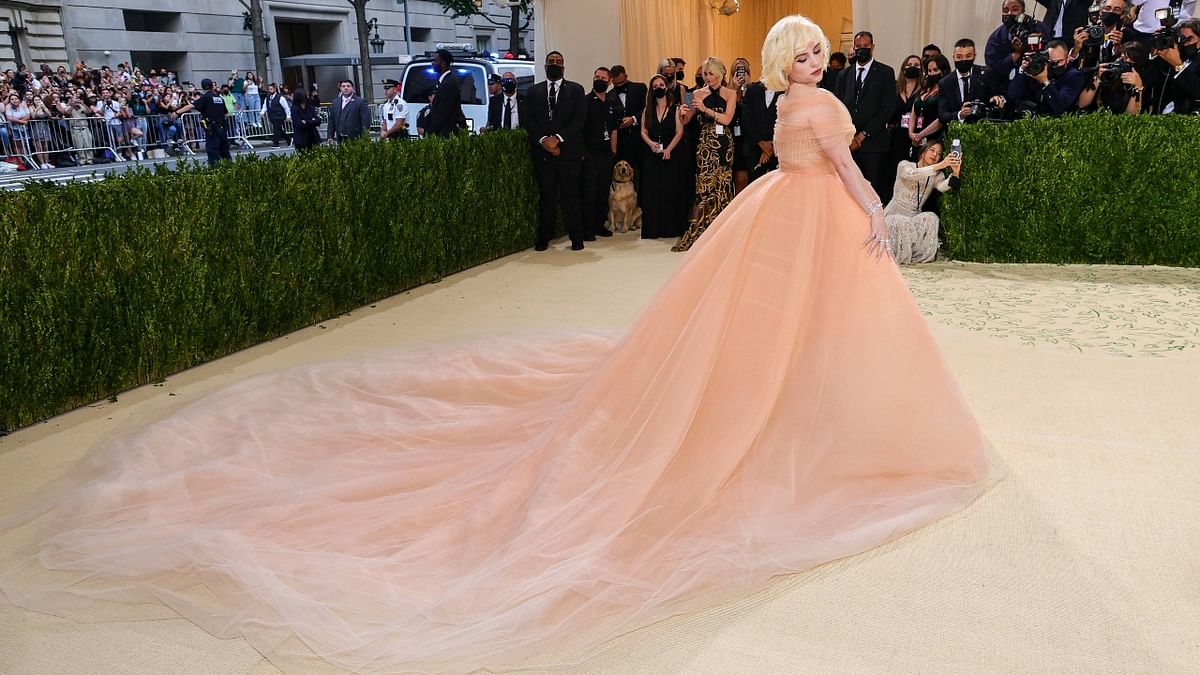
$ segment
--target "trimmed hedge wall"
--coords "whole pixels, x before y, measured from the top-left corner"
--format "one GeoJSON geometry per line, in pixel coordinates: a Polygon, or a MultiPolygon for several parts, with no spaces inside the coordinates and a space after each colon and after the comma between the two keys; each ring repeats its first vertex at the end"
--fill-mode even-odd
{"type": "Polygon", "coordinates": [[[247,158],[212,169],[193,165],[174,171],[137,171],[101,182],[64,185],[36,184],[0,198],[0,433],[106,397],[342,313],[381,298],[528,247],[535,240],[537,196],[524,132],[500,132],[481,136],[385,143],[357,142],[297,157],[247,158]]]}
{"type": "Polygon", "coordinates": [[[943,199],[942,222],[946,254],[952,259],[988,262],[1154,264],[1180,266],[1200,266],[1200,118],[1187,116],[1121,116],[1095,114],[1054,119],[1034,119],[1005,124],[952,125],[947,137],[963,140],[964,166],[961,190],[943,199]]]}

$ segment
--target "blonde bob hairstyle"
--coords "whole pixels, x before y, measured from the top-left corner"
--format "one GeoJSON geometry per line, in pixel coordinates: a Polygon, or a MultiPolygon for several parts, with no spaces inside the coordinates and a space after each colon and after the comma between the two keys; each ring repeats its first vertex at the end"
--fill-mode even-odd
{"type": "Polygon", "coordinates": [[[763,73],[762,80],[767,89],[775,91],[785,91],[789,85],[789,73],[798,50],[806,49],[815,44],[821,46],[824,65],[828,66],[830,54],[830,43],[819,26],[803,15],[791,15],[781,19],[771,28],[764,42],[762,53],[763,73]]]}
{"type": "Polygon", "coordinates": [[[718,57],[708,57],[702,62],[701,69],[701,74],[711,72],[718,76],[723,86],[725,84],[727,69],[723,62],[718,57]]]}

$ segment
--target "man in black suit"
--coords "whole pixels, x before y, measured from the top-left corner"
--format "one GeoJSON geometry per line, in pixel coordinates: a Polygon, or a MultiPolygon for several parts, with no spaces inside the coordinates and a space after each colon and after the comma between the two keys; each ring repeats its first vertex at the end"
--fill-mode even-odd
{"type": "Polygon", "coordinates": [[[891,120],[898,102],[895,72],[891,67],[875,61],[873,57],[874,45],[872,33],[863,31],[856,34],[853,41],[855,52],[853,61],[840,75],[836,94],[849,110],[856,129],[856,134],[851,144],[852,156],[865,177],[885,204],[890,199],[892,186],[887,184],[883,165],[890,149],[890,135],[887,130],[887,124],[891,120]]]}
{"type": "Polygon", "coordinates": [[[610,70],[603,66],[593,71],[593,90],[585,96],[585,120],[583,135],[585,157],[583,163],[581,204],[584,236],[585,241],[594,241],[596,237],[610,237],[613,233],[603,226],[608,217],[609,197],[618,145],[618,130],[625,115],[623,107],[618,99],[609,92],[610,70]]]}
{"type": "Polygon", "coordinates": [[[775,154],[773,143],[774,130],[777,118],[777,105],[783,92],[769,91],[760,80],[748,85],[743,96],[741,122],[743,138],[742,150],[750,167],[749,178],[750,183],[761,177],[771,170],[778,168],[778,160],[775,154]]]}
{"type": "Polygon", "coordinates": [[[355,94],[353,82],[344,80],[339,83],[340,94],[331,102],[331,108],[328,126],[328,142],[332,143],[356,138],[365,134],[370,128],[370,113],[369,108],[364,99],[355,94]]]}
{"type": "Polygon", "coordinates": [[[1158,109],[1165,114],[1200,114],[1200,19],[1192,18],[1181,22],[1177,28],[1179,35],[1178,42],[1173,48],[1157,51],[1158,58],[1153,60],[1151,64],[1161,61],[1163,71],[1161,104],[1158,109]]]}
{"type": "Polygon", "coordinates": [[[1036,0],[1041,5],[1047,8],[1046,14],[1041,21],[1049,32],[1048,38],[1070,40],[1074,34],[1076,29],[1087,25],[1089,9],[1094,0],[1036,0]]]}
{"type": "Polygon", "coordinates": [[[460,84],[451,71],[453,56],[448,50],[440,49],[435,52],[432,63],[439,76],[437,90],[426,120],[425,134],[446,137],[466,127],[465,116],[463,112],[460,84]]]}
{"type": "Polygon", "coordinates": [[[939,83],[939,118],[944,128],[952,121],[979,121],[967,119],[968,112],[964,104],[973,101],[988,101],[1001,108],[1005,107],[1005,98],[993,95],[992,86],[985,68],[976,64],[977,53],[974,41],[966,37],[956,42],[952,53],[955,71],[945,76],[939,83]]]}
{"type": "Polygon", "coordinates": [[[647,86],[643,83],[629,81],[626,68],[618,64],[609,69],[612,86],[611,93],[621,104],[624,110],[624,115],[618,133],[618,160],[628,161],[635,169],[635,175],[640,176],[640,169],[645,145],[640,138],[640,125],[648,93],[647,86]]]}
{"type": "MultiPolygon", "coordinates": [[[[1002,24],[991,33],[987,41],[984,54],[985,64],[988,68],[997,68],[999,63],[1014,52],[1024,52],[1025,45],[1020,36],[1035,33],[1046,37],[1049,31],[1044,25],[1027,14],[1025,0],[1003,0],[1001,8],[1002,12],[1002,24]]],[[[1007,79],[1000,85],[1007,88],[1007,79]]]]}
{"type": "Polygon", "coordinates": [[[552,51],[547,54],[545,64],[546,80],[535,84],[527,92],[527,114],[523,122],[531,143],[535,175],[538,183],[540,200],[539,225],[535,246],[538,251],[546,250],[555,230],[558,207],[561,200],[565,224],[572,243],[571,250],[583,250],[584,244],[580,200],[582,162],[584,154],[583,129],[586,117],[585,92],[581,85],[564,79],[565,61],[561,52],[552,51]]]}
{"type": "Polygon", "coordinates": [[[1048,45],[1048,64],[1034,76],[1027,73],[1029,58],[1025,58],[1020,70],[1010,84],[1007,97],[1016,115],[1032,112],[1040,116],[1056,117],[1076,110],[1079,96],[1086,84],[1087,77],[1069,62],[1069,46],[1065,41],[1055,40],[1048,45]]]}
{"type": "Polygon", "coordinates": [[[526,97],[517,91],[517,80],[514,73],[508,71],[501,74],[500,85],[500,93],[490,96],[487,128],[491,130],[520,128],[526,111],[526,97]]]}
{"type": "Polygon", "coordinates": [[[846,68],[847,62],[847,58],[845,54],[839,51],[831,54],[828,66],[822,78],[820,87],[836,94],[839,77],[842,71],[846,68]]]}

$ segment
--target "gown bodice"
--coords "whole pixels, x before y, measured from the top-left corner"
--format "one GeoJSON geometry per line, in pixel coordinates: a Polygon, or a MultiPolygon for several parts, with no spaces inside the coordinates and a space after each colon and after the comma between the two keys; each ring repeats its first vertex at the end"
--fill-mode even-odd
{"type": "Polygon", "coordinates": [[[819,174],[830,174],[835,172],[834,166],[822,148],[821,141],[826,138],[843,136],[848,145],[855,133],[855,128],[848,111],[832,93],[815,87],[803,87],[793,85],[778,104],[778,115],[775,132],[774,145],[781,171],[788,173],[819,174]]]}

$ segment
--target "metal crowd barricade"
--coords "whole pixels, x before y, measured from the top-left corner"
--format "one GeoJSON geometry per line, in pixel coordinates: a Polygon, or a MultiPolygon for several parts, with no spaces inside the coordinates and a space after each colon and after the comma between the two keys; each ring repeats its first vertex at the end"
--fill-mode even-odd
{"type": "MultiPolygon", "coordinates": [[[[153,150],[163,150],[167,154],[197,155],[205,141],[205,131],[198,113],[190,112],[180,116],[154,115],[118,119],[118,123],[96,116],[33,120],[19,128],[9,124],[0,124],[0,153],[4,157],[20,157],[29,168],[40,168],[39,158],[45,156],[59,160],[64,153],[71,155],[75,164],[87,165],[109,161],[117,162],[148,157],[153,150]]],[[[270,120],[256,111],[241,111],[229,116],[230,139],[245,149],[254,150],[252,141],[270,139],[273,131],[270,120]]],[[[370,104],[370,133],[377,135],[380,125],[379,104],[370,104]]],[[[323,104],[318,111],[322,123],[320,128],[323,138],[328,138],[329,104],[323,104]]],[[[286,119],[283,130],[289,139],[293,131],[291,119],[286,119]]]]}
{"type": "Polygon", "coordinates": [[[23,129],[18,129],[16,125],[0,124],[0,151],[2,155],[0,161],[12,157],[18,157],[27,166],[33,166],[34,162],[29,153],[30,147],[27,131],[23,129]]]}

